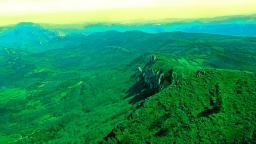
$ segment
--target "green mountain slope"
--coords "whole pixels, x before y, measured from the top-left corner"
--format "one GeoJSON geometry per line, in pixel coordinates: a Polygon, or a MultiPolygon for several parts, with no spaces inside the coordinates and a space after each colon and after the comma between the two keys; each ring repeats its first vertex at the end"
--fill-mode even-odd
{"type": "MultiPolygon", "coordinates": [[[[80,34],[68,34],[53,42],[46,43],[44,51],[33,51],[17,48],[6,48],[0,49],[0,143],[100,143],[118,123],[130,123],[126,119],[128,115],[138,108],[142,101],[152,101],[149,105],[156,99],[163,97],[162,101],[172,101],[179,102],[182,94],[184,94],[185,109],[189,107],[194,109],[184,111],[193,113],[190,120],[208,120],[208,117],[227,115],[231,112],[235,111],[236,107],[241,110],[236,116],[243,119],[247,113],[253,114],[255,93],[255,67],[256,39],[251,37],[237,37],[203,34],[184,33],[180,32],[152,34],[137,31],[123,32],[110,31],[102,33],[95,33],[87,36],[80,34]],[[198,118],[195,117],[206,108],[210,109],[215,106],[210,105],[209,90],[213,89],[217,83],[223,91],[223,104],[220,112],[198,118]],[[153,65],[154,72],[150,71],[151,67],[144,66],[152,54],[158,58],[157,65],[153,65]],[[141,67],[142,81],[138,82],[136,76],[139,67],[141,67]],[[171,81],[175,78],[179,78],[180,88],[175,90],[176,85],[171,81]],[[173,93],[171,99],[165,98],[164,93],[173,93]],[[227,99],[232,99],[237,102],[236,106],[230,104],[227,99]],[[187,102],[190,94],[196,100],[187,102]],[[144,91],[145,86],[155,88],[148,91],[144,91]],[[169,69],[174,69],[174,77],[167,78],[172,75],[169,69]],[[197,70],[203,70],[198,74],[203,76],[195,77],[197,70]],[[156,84],[160,81],[161,85],[156,84]]],[[[254,123],[252,116],[248,116],[247,125],[243,120],[237,127],[244,131],[244,126],[251,125],[253,130],[254,123]]],[[[154,113],[162,114],[162,109],[152,106],[154,113]]],[[[150,135],[161,130],[156,125],[150,135]]],[[[252,140],[252,134],[247,134],[245,140],[252,140]]],[[[179,109],[175,109],[171,114],[178,114],[179,109]]],[[[227,141],[231,140],[232,136],[227,136],[227,141]]],[[[144,130],[146,125],[137,130],[144,130]]],[[[108,138],[119,139],[110,135],[108,138]]],[[[165,119],[170,119],[168,114],[165,119]]],[[[176,108],[176,104],[170,107],[176,108]]],[[[137,111],[145,111],[141,108],[137,111]]],[[[190,116],[184,114],[184,118],[190,116]]],[[[150,117],[148,123],[152,122],[150,117]]],[[[230,116],[230,120],[235,118],[230,116]]],[[[129,130],[129,126],[124,129],[129,130]]],[[[219,122],[224,121],[222,118],[219,122]]]]}
{"type": "Polygon", "coordinates": [[[144,143],[229,143],[255,143],[256,139],[256,125],[255,121],[256,109],[255,105],[256,95],[256,77],[255,73],[237,71],[235,70],[211,69],[200,69],[196,70],[184,68],[183,71],[177,70],[174,65],[173,71],[182,77],[173,77],[172,83],[170,86],[156,94],[148,98],[141,104],[140,104],[138,109],[133,112],[128,116],[126,121],[116,126],[105,138],[104,143],[127,143],[131,144],[144,143]]]}

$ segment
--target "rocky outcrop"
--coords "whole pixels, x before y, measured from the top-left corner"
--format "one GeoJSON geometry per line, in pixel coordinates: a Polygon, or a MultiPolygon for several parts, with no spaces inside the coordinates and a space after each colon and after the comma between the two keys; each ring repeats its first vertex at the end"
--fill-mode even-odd
{"type": "Polygon", "coordinates": [[[173,70],[171,66],[167,67],[164,67],[163,63],[165,63],[162,59],[158,59],[157,56],[153,55],[151,55],[146,63],[142,69],[142,67],[138,67],[136,74],[137,80],[142,82],[146,88],[155,91],[159,91],[164,88],[168,85],[172,83],[173,79],[173,70]]]}
{"type": "MultiPolygon", "coordinates": [[[[121,123],[112,130],[110,134],[106,136],[102,142],[103,144],[124,143],[134,144],[143,143],[157,144],[174,143],[256,143],[256,125],[255,121],[256,109],[255,105],[256,99],[256,93],[255,89],[256,83],[256,77],[255,73],[232,70],[214,69],[205,69],[196,71],[192,70],[184,71],[182,78],[183,79],[177,80],[176,73],[174,73],[174,79],[172,84],[163,90],[145,100],[143,104],[127,116],[127,120],[121,123]]],[[[175,68],[175,72],[180,70],[175,68]]]]}

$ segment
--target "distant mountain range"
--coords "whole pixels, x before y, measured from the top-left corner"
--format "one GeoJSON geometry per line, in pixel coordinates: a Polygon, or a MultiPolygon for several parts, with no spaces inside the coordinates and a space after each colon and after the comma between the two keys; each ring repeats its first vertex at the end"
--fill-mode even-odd
{"type": "Polygon", "coordinates": [[[98,24],[87,26],[81,28],[77,28],[58,26],[49,26],[41,25],[27,22],[16,24],[18,25],[0,28],[0,48],[12,48],[21,49],[33,52],[39,52],[51,49],[58,49],[63,48],[78,47],[84,44],[84,43],[80,41],[84,41],[85,37],[94,33],[110,31],[122,32],[133,31],[139,31],[147,33],[156,33],[177,32],[177,31],[189,33],[202,33],[223,35],[236,36],[248,36],[252,37],[256,36],[256,16],[253,15],[249,16],[225,17],[214,18],[212,19],[205,19],[188,21],[182,21],[170,23],[156,24],[131,25],[115,24],[98,24]]]}
{"type": "Polygon", "coordinates": [[[177,20],[173,23],[172,20],[167,20],[161,23],[138,24],[136,25],[114,24],[97,24],[86,26],[80,29],[64,28],[60,28],[61,31],[68,33],[77,33],[90,34],[96,32],[102,32],[111,30],[116,31],[122,32],[136,30],[145,32],[149,33],[170,32],[180,31],[184,32],[193,33],[201,33],[218,34],[222,35],[243,36],[256,36],[256,15],[251,15],[247,16],[238,16],[220,17],[208,19],[190,20],[177,20]]]}
{"type": "Polygon", "coordinates": [[[135,25],[137,26],[132,25],[128,26],[124,25],[106,25],[102,24],[89,26],[79,31],[74,30],[73,32],[79,33],[81,32],[85,34],[90,34],[96,32],[101,32],[110,30],[123,32],[128,31],[134,30],[143,31],[149,33],[170,32],[180,31],[184,32],[193,33],[201,33],[218,34],[222,35],[243,36],[256,36],[256,24],[252,23],[227,23],[225,24],[211,23],[193,22],[187,23],[183,22],[185,23],[177,23],[158,25],[135,25]]]}

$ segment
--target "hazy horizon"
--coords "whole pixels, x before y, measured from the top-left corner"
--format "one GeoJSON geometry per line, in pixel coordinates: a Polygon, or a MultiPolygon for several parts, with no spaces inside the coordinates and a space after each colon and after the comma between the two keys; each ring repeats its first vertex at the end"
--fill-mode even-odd
{"type": "Polygon", "coordinates": [[[16,24],[20,22],[30,22],[44,24],[77,24],[84,23],[88,24],[93,23],[127,23],[131,24],[138,23],[142,23],[154,21],[161,22],[167,19],[192,19],[209,18],[225,16],[244,15],[248,15],[255,14],[256,5],[256,1],[250,0],[244,1],[240,0],[236,1],[224,1],[216,0],[218,1],[204,0],[183,0],[179,1],[169,0],[158,0],[160,1],[152,0],[147,1],[143,0],[136,1],[134,0],[110,0],[102,1],[98,0],[94,1],[90,0],[77,0],[71,1],[67,0],[63,1],[55,0],[50,1],[46,0],[35,1],[29,0],[0,0],[0,20],[1,18],[0,26],[16,24]]]}

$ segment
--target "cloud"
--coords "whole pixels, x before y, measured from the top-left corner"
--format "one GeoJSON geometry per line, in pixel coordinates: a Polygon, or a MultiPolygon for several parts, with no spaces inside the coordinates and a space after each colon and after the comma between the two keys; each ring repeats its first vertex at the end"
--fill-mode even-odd
{"type": "Polygon", "coordinates": [[[133,8],[144,7],[153,6],[158,3],[157,2],[156,0],[135,0],[137,1],[131,0],[1,0],[0,3],[0,15],[18,15],[32,13],[46,13],[53,12],[74,11],[82,11],[103,10],[110,9],[123,8],[133,8]]]}
{"type": "Polygon", "coordinates": [[[139,21],[145,21],[174,18],[191,18],[210,17],[230,15],[251,14],[256,12],[256,0],[0,0],[0,25],[20,22],[25,21],[29,21],[41,23],[67,23],[90,22],[108,22],[139,21]]]}
{"type": "Polygon", "coordinates": [[[240,5],[256,5],[256,0],[0,0],[0,16],[7,15],[19,15],[33,13],[47,13],[75,11],[84,11],[107,10],[111,9],[134,8],[157,7],[176,7],[199,6],[207,6],[214,5],[218,6],[219,5],[223,6],[223,5],[227,6],[240,5]]]}

